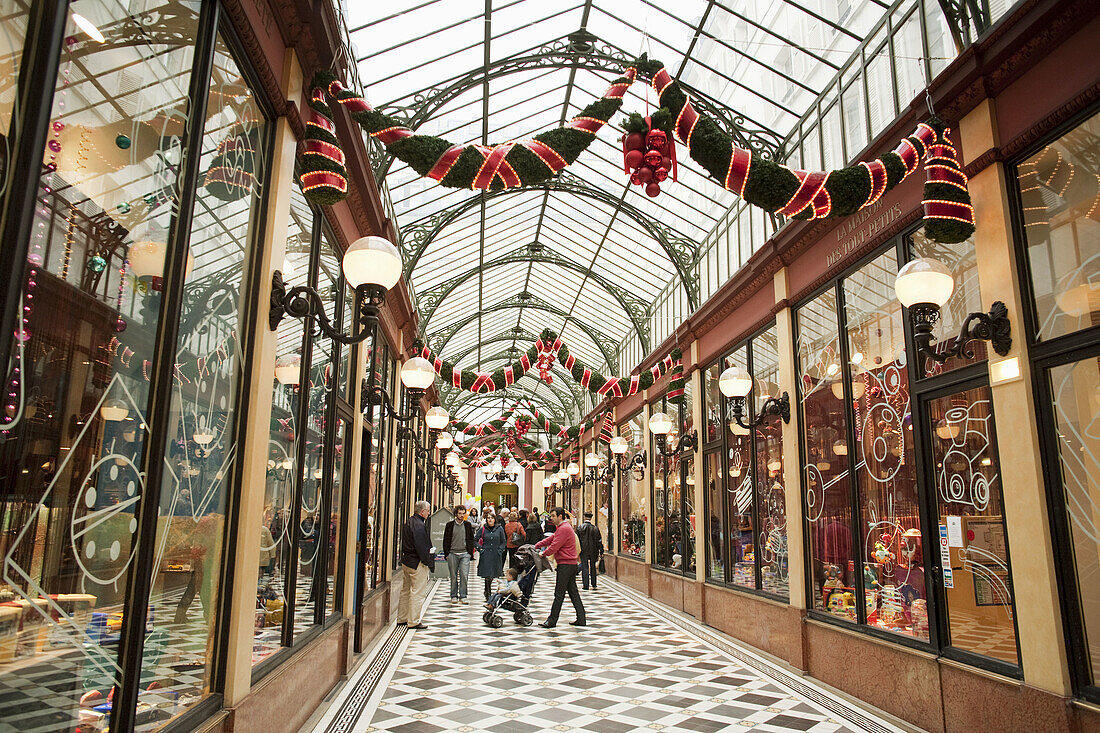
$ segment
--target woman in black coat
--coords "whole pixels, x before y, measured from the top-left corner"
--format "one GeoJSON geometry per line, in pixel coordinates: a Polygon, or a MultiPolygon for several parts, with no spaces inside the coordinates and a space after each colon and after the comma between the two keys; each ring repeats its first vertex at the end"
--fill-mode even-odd
{"type": "Polygon", "coordinates": [[[486,522],[478,534],[477,542],[480,552],[477,568],[477,575],[485,579],[485,600],[489,599],[493,579],[501,577],[503,573],[505,552],[507,543],[504,528],[497,523],[495,514],[489,513],[486,518],[486,522]]]}
{"type": "Polygon", "coordinates": [[[525,527],[526,538],[524,544],[534,544],[544,538],[545,534],[542,526],[535,514],[529,514],[527,523],[525,527]]]}

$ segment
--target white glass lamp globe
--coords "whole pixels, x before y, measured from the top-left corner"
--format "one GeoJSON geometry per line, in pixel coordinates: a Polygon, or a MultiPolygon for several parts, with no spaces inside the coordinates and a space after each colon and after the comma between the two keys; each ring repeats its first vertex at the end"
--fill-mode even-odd
{"type": "Polygon", "coordinates": [[[543,489],[550,488],[552,481],[548,478],[544,478],[542,482],[543,489]]]}
{"type": "Polygon", "coordinates": [[[301,357],[296,354],[289,354],[278,357],[275,363],[275,378],[280,384],[288,386],[298,386],[300,379],[300,375],[301,357]]]}
{"type": "Polygon", "coordinates": [[[558,471],[557,476],[558,480],[561,481],[567,480],[569,475],[565,468],[563,468],[558,471]]]}
{"type": "Polygon", "coordinates": [[[401,277],[402,267],[401,257],[396,247],[386,239],[376,236],[367,236],[354,241],[343,256],[342,267],[346,282],[354,289],[364,285],[377,286],[386,290],[392,288],[401,277]]]}
{"type": "Polygon", "coordinates": [[[610,442],[610,448],[613,454],[617,455],[621,455],[626,453],[628,449],[628,442],[624,436],[614,436],[610,442]]]}
{"type": "Polygon", "coordinates": [[[100,407],[100,414],[103,420],[110,422],[116,422],[124,420],[128,416],[129,410],[125,403],[119,399],[114,399],[106,402],[100,407]]]}
{"type": "Polygon", "coordinates": [[[590,452],[585,455],[584,462],[586,467],[593,468],[599,465],[600,461],[599,455],[594,452],[590,452]]]}
{"type": "MultiPolygon", "coordinates": [[[[134,229],[132,236],[133,241],[127,253],[130,273],[136,277],[164,278],[166,262],[168,231],[160,224],[154,220],[148,220],[134,229]]],[[[190,275],[194,264],[194,257],[188,251],[185,267],[185,279],[190,275]]]]}
{"type": "Polygon", "coordinates": [[[953,292],[955,284],[953,276],[948,268],[940,261],[929,258],[918,258],[903,266],[895,279],[895,293],[902,305],[909,308],[916,304],[929,303],[941,308],[947,303],[953,292]]]}
{"type": "Polygon", "coordinates": [[[847,443],[843,440],[837,440],[832,447],[833,453],[838,456],[847,456],[848,452],[848,448],[847,443]]]}
{"type": "Polygon", "coordinates": [[[489,467],[493,473],[500,473],[503,469],[501,461],[499,459],[495,459],[489,467]]]}
{"type": "Polygon", "coordinates": [[[457,467],[460,461],[459,456],[457,452],[452,450],[452,451],[448,453],[446,459],[445,458],[447,464],[453,467],[457,467]]]}
{"type": "Polygon", "coordinates": [[[436,375],[431,363],[422,357],[414,357],[407,360],[402,366],[400,375],[402,384],[408,389],[425,390],[433,384],[436,375]]]}
{"type": "Polygon", "coordinates": [[[672,430],[672,420],[666,413],[658,412],[651,415],[648,422],[648,426],[651,432],[655,435],[666,435],[672,430]]]}
{"type": "MultiPolygon", "coordinates": [[[[449,412],[442,407],[436,406],[429,409],[425,414],[425,421],[429,429],[434,430],[443,430],[449,423],[449,412]]],[[[433,379],[434,377],[434,369],[433,371],[433,379]]]]}
{"type": "Polygon", "coordinates": [[[448,432],[443,432],[437,437],[436,448],[442,450],[448,450],[453,446],[454,440],[452,435],[448,432]]]}
{"type": "Polygon", "coordinates": [[[722,372],[719,378],[719,387],[724,396],[731,398],[744,398],[752,391],[753,379],[747,370],[739,366],[734,365],[729,367],[722,372]]]}
{"type": "Polygon", "coordinates": [[[575,476],[580,473],[580,469],[579,465],[575,462],[570,462],[567,467],[567,474],[571,476],[575,476]]]}

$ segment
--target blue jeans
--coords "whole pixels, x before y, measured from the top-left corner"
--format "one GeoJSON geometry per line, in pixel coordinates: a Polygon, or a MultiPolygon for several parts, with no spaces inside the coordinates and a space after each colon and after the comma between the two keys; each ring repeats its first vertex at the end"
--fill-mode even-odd
{"type": "Polygon", "coordinates": [[[452,552],[447,557],[450,580],[450,598],[466,599],[468,588],[468,577],[470,566],[470,555],[466,552],[452,552]]]}

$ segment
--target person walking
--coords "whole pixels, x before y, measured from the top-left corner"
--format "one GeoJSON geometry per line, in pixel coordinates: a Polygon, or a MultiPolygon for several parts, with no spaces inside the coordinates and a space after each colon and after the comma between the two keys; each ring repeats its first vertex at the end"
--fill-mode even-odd
{"type": "Polygon", "coordinates": [[[555,628],[557,621],[567,592],[577,616],[570,624],[576,626],[586,626],[586,615],[576,581],[579,565],[580,544],[574,529],[568,521],[565,509],[555,506],[549,517],[556,527],[554,533],[534,545],[540,549],[545,548],[544,554],[552,555],[557,563],[553,603],[549,617],[539,625],[544,628],[555,628]]]}
{"type": "Polygon", "coordinates": [[[584,512],[584,521],[577,530],[581,546],[581,553],[580,560],[583,589],[596,588],[597,584],[597,564],[604,551],[602,535],[599,529],[592,521],[593,512],[584,512]]]}
{"type": "Polygon", "coordinates": [[[485,523],[479,534],[477,543],[480,553],[477,569],[477,575],[485,580],[485,600],[489,599],[493,579],[499,578],[503,574],[504,558],[507,543],[504,528],[497,523],[495,514],[491,513],[486,515],[485,523]]]}
{"type": "Polygon", "coordinates": [[[417,629],[428,628],[420,621],[429,577],[434,568],[434,555],[425,521],[432,510],[429,502],[421,500],[414,504],[414,513],[402,527],[400,560],[402,567],[403,581],[400,593],[397,615],[397,625],[417,629]]]}
{"type": "Polygon", "coordinates": [[[519,520],[519,516],[517,512],[511,511],[508,516],[508,521],[505,525],[504,529],[507,540],[507,554],[509,567],[516,567],[516,557],[515,553],[519,546],[527,543],[526,536],[525,527],[519,520]]]}
{"type": "Polygon", "coordinates": [[[448,565],[450,581],[450,598],[452,603],[467,604],[468,578],[470,563],[475,551],[474,530],[467,518],[466,506],[458,505],[454,511],[455,519],[445,526],[443,538],[443,552],[448,565]]]}
{"type": "Polygon", "coordinates": [[[533,512],[528,515],[528,520],[525,529],[526,544],[534,544],[540,541],[544,538],[545,534],[536,512],[533,512]]]}

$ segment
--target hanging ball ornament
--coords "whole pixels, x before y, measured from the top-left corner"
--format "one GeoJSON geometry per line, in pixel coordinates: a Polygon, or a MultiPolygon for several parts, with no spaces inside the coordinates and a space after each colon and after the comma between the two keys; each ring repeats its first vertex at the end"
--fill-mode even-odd
{"type": "Polygon", "coordinates": [[[633,185],[641,185],[643,182],[639,175],[641,169],[636,169],[631,175],[630,180],[633,185]]]}
{"type": "Polygon", "coordinates": [[[95,273],[100,273],[106,268],[107,262],[105,258],[98,254],[96,254],[88,259],[87,266],[88,270],[95,273]]]}
{"type": "Polygon", "coordinates": [[[672,162],[671,158],[667,156],[663,156],[660,166],[665,168],[671,170],[672,166],[672,162]]]}
{"type": "Polygon", "coordinates": [[[635,169],[642,165],[644,159],[644,155],[642,151],[638,149],[630,149],[625,156],[625,162],[631,169],[635,169]]]}
{"type": "Polygon", "coordinates": [[[637,170],[637,174],[640,181],[644,183],[648,183],[654,179],[654,170],[648,167],[642,167],[637,170]]]}
{"type": "Polygon", "coordinates": [[[663,147],[667,141],[666,133],[662,130],[658,129],[654,129],[648,132],[646,141],[649,148],[652,149],[658,149],[663,147]]]}
{"type": "Polygon", "coordinates": [[[640,150],[645,145],[645,138],[642,133],[635,132],[627,135],[625,139],[625,146],[627,150],[640,150]]]}
{"type": "Polygon", "coordinates": [[[660,166],[663,157],[659,151],[651,150],[646,152],[644,156],[645,163],[655,168],[660,166]]]}
{"type": "Polygon", "coordinates": [[[119,333],[125,331],[127,326],[127,322],[120,316],[116,320],[114,327],[115,331],[119,333]]]}
{"type": "Polygon", "coordinates": [[[665,181],[668,177],[668,172],[667,168],[663,167],[658,167],[654,172],[653,176],[655,181],[660,182],[665,181]]]}
{"type": "Polygon", "coordinates": [[[660,192],[660,184],[654,181],[647,184],[645,188],[645,192],[647,196],[652,197],[656,197],[660,192]]]}
{"type": "Polygon", "coordinates": [[[115,139],[115,143],[118,148],[122,150],[128,150],[131,146],[131,141],[129,137],[124,134],[119,134],[115,139]]]}
{"type": "Polygon", "coordinates": [[[121,214],[125,214],[129,213],[131,209],[131,205],[127,202],[122,202],[117,205],[117,209],[121,214]]]}

